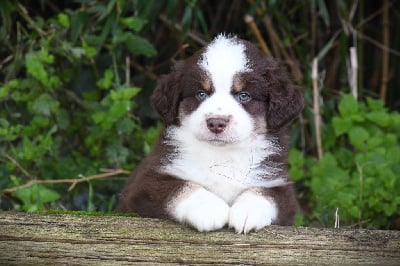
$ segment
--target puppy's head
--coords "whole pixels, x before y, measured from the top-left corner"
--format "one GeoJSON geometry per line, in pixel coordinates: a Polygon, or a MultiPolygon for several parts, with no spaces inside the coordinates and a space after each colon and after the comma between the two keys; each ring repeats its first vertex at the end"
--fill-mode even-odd
{"type": "Polygon", "coordinates": [[[267,57],[252,44],[246,41],[231,37],[220,35],[206,47],[186,60],[176,64],[170,74],[162,77],[151,99],[153,106],[157,110],[167,127],[173,125],[187,128],[199,140],[219,145],[239,142],[256,135],[280,129],[298,115],[303,106],[303,99],[297,87],[292,84],[286,72],[276,61],[267,57]]]}

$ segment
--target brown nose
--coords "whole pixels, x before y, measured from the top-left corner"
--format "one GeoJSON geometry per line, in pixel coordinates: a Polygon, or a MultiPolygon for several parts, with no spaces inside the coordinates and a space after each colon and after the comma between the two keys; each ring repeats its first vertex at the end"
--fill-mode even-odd
{"type": "Polygon", "coordinates": [[[214,133],[218,134],[224,131],[226,127],[229,122],[229,118],[221,117],[216,117],[214,118],[208,118],[206,122],[207,122],[207,126],[210,131],[214,133]]]}

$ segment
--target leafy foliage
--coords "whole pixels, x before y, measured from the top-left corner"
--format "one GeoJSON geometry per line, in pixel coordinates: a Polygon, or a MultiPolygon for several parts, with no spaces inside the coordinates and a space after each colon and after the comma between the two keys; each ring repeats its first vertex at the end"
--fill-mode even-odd
{"type": "Polygon", "coordinates": [[[318,161],[310,157],[304,157],[301,152],[295,149],[291,151],[289,159],[291,165],[290,174],[297,182],[302,182],[305,187],[310,190],[310,199],[314,216],[326,225],[333,225],[335,209],[339,208],[340,222],[345,225],[357,225],[378,228],[394,228],[396,219],[400,214],[400,195],[395,191],[400,191],[400,135],[400,115],[396,113],[390,113],[383,105],[383,101],[367,98],[366,104],[357,102],[351,95],[345,95],[338,106],[339,112],[325,127],[324,136],[326,140],[324,144],[325,155],[318,161]]]}
{"type": "Polygon", "coordinates": [[[338,206],[342,223],[390,229],[399,217],[397,192],[399,188],[398,149],[399,131],[397,114],[384,109],[382,102],[367,99],[366,103],[358,103],[347,95],[337,108],[338,96],[349,91],[348,65],[350,48],[357,50],[359,96],[376,96],[387,86],[386,106],[398,109],[400,79],[390,74],[399,72],[399,39],[393,30],[400,22],[398,1],[390,1],[390,22],[381,24],[384,8],[380,1],[225,1],[186,0],[182,1],[132,0],[17,1],[3,0],[0,4],[0,208],[30,211],[56,209],[110,211],[115,203],[115,195],[122,185],[122,174],[134,168],[138,162],[151,148],[160,128],[147,100],[154,87],[158,76],[167,72],[173,63],[192,54],[219,32],[234,33],[245,39],[261,44],[252,27],[242,19],[246,15],[250,15],[273,56],[286,63],[295,80],[303,86],[306,106],[300,121],[293,129],[291,143],[296,149],[290,153],[291,173],[296,180],[299,192],[305,199],[302,205],[312,209],[298,221],[306,225],[316,220],[325,225],[332,225],[333,213],[338,206]],[[314,58],[318,58],[321,112],[326,122],[322,138],[325,154],[320,161],[314,159],[316,152],[315,122],[312,110],[311,63],[314,58]],[[384,70],[382,57],[387,52],[390,56],[390,69],[384,70]],[[388,32],[390,43],[384,43],[382,32],[388,32]],[[104,171],[106,176],[115,178],[93,178],[104,171]],[[66,179],[65,183],[52,182],[66,179]]]}
{"type": "MultiPolygon", "coordinates": [[[[1,184],[3,188],[19,186],[25,183],[24,179],[46,179],[81,178],[98,173],[101,168],[132,169],[151,144],[137,116],[132,112],[137,106],[134,99],[141,90],[120,77],[126,70],[123,63],[129,54],[137,56],[152,57],[157,54],[156,49],[146,39],[139,35],[147,20],[131,16],[129,5],[120,7],[118,1],[106,1],[97,5],[88,5],[83,9],[67,10],[45,20],[40,16],[30,17],[25,7],[18,3],[7,2],[8,12],[6,18],[25,19],[24,28],[17,28],[17,36],[13,35],[12,29],[8,32],[9,44],[0,49],[6,50],[16,58],[5,68],[3,77],[4,83],[0,84],[0,151],[3,162],[0,166],[1,184]],[[13,47],[13,40],[16,36],[25,45],[13,47]],[[102,69],[104,61],[109,62],[109,67],[102,69]],[[93,22],[97,27],[90,27],[93,22]]],[[[116,192],[122,182],[105,181],[101,184],[93,181],[69,194],[61,193],[59,187],[41,184],[37,184],[14,191],[9,196],[14,199],[13,208],[29,211],[41,210],[49,203],[70,209],[109,210],[110,199],[103,198],[102,191],[106,188],[116,192]]],[[[154,137],[150,136],[152,142],[154,137]]]]}

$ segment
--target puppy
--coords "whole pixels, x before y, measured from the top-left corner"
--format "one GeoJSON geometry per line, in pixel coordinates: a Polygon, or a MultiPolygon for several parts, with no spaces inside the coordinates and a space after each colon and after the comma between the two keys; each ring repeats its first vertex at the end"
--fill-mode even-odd
{"type": "Polygon", "coordinates": [[[238,233],[247,233],[272,224],[291,225],[298,207],[294,190],[287,174],[287,126],[303,109],[303,98],[298,88],[292,84],[286,71],[272,58],[267,57],[251,43],[231,36],[219,35],[207,46],[186,60],[177,63],[170,74],[162,77],[151,98],[152,105],[158,111],[165,126],[153,150],[135,171],[119,195],[118,212],[135,212],[142,216],[170,219],[189,225],[200,231],[210,231],[219,229],[227,225],[238,233]]]}

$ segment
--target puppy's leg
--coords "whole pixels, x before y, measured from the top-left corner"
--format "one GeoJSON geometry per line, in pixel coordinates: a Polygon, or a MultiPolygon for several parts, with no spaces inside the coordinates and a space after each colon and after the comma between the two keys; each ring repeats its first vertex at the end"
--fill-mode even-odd
{"type": "Polygon", "coordinates": [[[237,233],[247,233],[253,230],[258,230],[266,226],[273,224],[288,225],[292,224],[297,207],[297,204],[291,184],[286,186],[271,188],[256,188],[247,190],[240,195],[235,201],[230,209],[229,222],[229,227],[234,228],[237,233]]]}
{"type": "Polygon", "coordinates": [[[178,191],[170,201],[167,209],[170,215],[179,222],[189,224],[200,231],[210,231],[219,229],[223,227],[227,224],[229,215],[229,205],[223,200],[204,188],[194,183],[189,182],[179,191],[178,191]]]}
{"type": "Polygon", "coordinates": [[[260,190],[256,189],[252,189],[244,192],[236,199],[232,206],[230,211],[229,222],[229,227],[234,228],[237,233],[247,233],[252,230],[258,230],[262,228],[271,224],[277,218],[278,214],[278,209],[276,204],[273,199],[269,197],[265,197],[260,190]]]}

